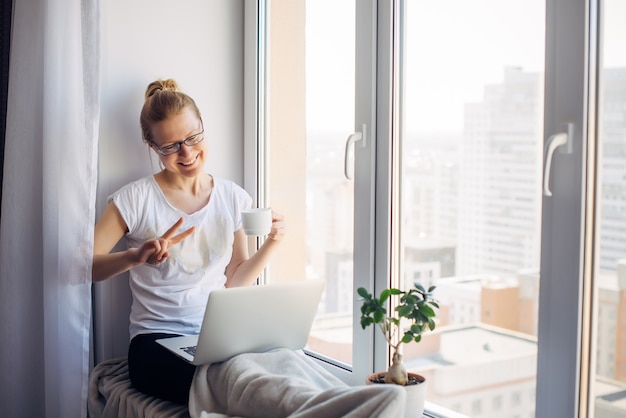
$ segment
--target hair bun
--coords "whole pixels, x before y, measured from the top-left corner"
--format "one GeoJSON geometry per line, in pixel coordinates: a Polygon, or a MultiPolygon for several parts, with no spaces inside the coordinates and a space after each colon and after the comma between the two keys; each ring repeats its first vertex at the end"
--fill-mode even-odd
{"type": "Polygon", "coordinates": [[[160,79],[155,81],[154,81],[148,85],[145,95],[145,100],[151,97],[158,92],[165,91],[170,91],[175,92],[180,91],[177,82],[173,79],[166,79],[164,80],[160,79]]]}

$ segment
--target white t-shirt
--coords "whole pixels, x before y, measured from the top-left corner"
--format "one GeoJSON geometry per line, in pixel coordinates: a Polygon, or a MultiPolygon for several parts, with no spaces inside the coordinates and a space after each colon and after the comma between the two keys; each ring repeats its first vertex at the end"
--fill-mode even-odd
{"type": "Polygon", "coordinates": [[[214,187],[208,204],[194,214],[187,214],[174,207],[168,202],[153,176],[149,176],[128,184],[110,196],[130,230],[125,236],[128,248],[137,248],[146,240],[161,236],[182,216],[185,221],[177,233],[182,232],[195,225],[194,234],[169,249],[169,256],[165,263],[157,266],[146,264],[130,269],[130,286],[133,298],[130,317],[130,330],[131,338],[138,334],[158,332],[194,335],[199,333],[208,296],[213,289],[224,287],[226,280],[225,269],[231,259],[235,232],[241,227],[241,211],[250,208],[252,200],[246,191],[231,181],[213,177],[214,187]]]}

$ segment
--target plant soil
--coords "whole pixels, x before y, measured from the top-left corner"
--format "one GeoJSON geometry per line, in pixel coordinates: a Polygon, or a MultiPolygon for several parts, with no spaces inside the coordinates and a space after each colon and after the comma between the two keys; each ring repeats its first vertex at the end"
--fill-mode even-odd
{"type": "MultiPolygon", "coordinates": [[[[370,382],[377,384],[385,384],[387,383],[383,380],[385,379],[385,374],[381,374],[377,376],[370,379],[370,382]]],[[[413,385],[417,385],[423,382],[414,377],[409,375],[408,380],[406,386],[413,385]]]]}

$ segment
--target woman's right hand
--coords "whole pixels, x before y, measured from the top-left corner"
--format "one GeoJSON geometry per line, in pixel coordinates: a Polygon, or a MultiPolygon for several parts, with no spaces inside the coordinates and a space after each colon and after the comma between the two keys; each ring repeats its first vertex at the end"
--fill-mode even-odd
{"type": "Polygon", "coordinates": [[[169,255],[169,248],[179,243],[191,235],[194,231],[196,227],[192,227],[177,235],[174,235],[183,223],[184,219],[182,217],[160,237],[145,241],[140,247],[136,249],[136,260],[137,264],[145,264],[160,265],[166,261],[169,255]]]}
{"type": "Polygon", "coordinates": [[[97,282],[111,278],[127,271],[135,267],[146,263],[158,265],[166,261],[171,247],[179,243],[191,235],[196,228],[192,227],[182,233],[175,235],[184,222],[182,217],[160,237],[145,241],[139,248],[130,248],[124,251],[110,252],[128,230],[127,225],[112,200],[106,207],[94,230],[94,246],[92,270],[92,281],[97,282]]]}

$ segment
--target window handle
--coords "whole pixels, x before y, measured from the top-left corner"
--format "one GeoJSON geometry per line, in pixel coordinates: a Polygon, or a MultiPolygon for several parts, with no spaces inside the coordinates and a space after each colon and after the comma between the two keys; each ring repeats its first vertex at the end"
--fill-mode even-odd
{"type": "Polygon", "coordinates": [[[353,174],[349,167],[349,156],[352,145],[358,142],[362,148],[366,146],[366,125],[363,123],[361,132],[355,132],[348,136],[345,147],[344,160],[344,174],[346,179],[350,180],[353,178],[353,174]]]}
{"type": "Polygon", "coordinates": [[[563,152],[566,153],[572,153],[572,147],[573,124],[568,122],[567,128],[567,132],[562,132],[551,136],[548,140],[546,146],[544,173],[543,194],[548,197],[553,195],[550,189],[550,180],[551,166],[553,155],[556,149],[561,146],[566,145],[566,147],[563,152]]]}

